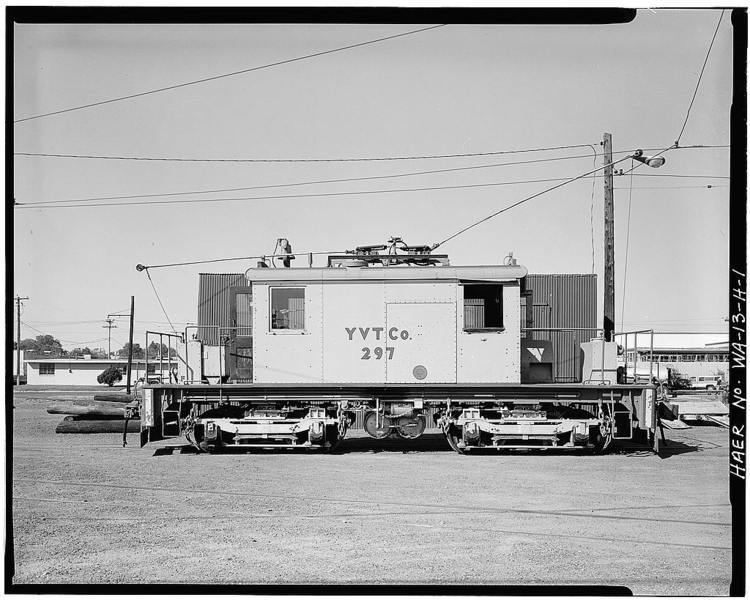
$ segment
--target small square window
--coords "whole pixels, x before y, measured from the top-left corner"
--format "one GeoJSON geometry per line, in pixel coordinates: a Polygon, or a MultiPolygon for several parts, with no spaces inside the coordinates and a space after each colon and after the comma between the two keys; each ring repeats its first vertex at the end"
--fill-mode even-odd
{"type": "Polygon", "coordinates": [[[271,288],[270,319],[270,326],[271,330],[303,330],[305,322],[305,292],[304,288],[271,288]]]}
{"type": "Polygon", "coordinates": [[[40,363],[39,370],[39,375],[55,375],[55,363],[40,363]]]}

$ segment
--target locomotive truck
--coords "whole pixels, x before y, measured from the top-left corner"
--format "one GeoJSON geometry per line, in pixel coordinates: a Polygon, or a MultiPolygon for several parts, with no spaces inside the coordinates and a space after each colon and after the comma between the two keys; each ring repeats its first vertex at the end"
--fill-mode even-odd
{"type": "Polygon", "coordinates": [[[286,447],[331,450],[337,447],[356,420],[374,439],[395,436],[408,440],[420,437],[429,425],[440,429],[453,450],[462,453],[481,448],[541,448],[606,450],[617,440],[644,439],[658,450],[656,390],[650,383],[618,384],[616,343],[597,336],[580,344],[579,372],[575,380],[562,383],[553,379],[553,349],[549,339],[535,339],[525,282],[528,270],[510,256],[503,264],[452,266],[446,255],[434,254],[429,246],[409,246],[396,237],[387,244],[357,247],[354,251],[328,256],[325,267],[311,266],[290,268],[291,247],[277,269],[264,260],[210,294],[202,293],[198,323],[179,334],[147,332],[146,344],[153,340],[169,348],[158,371],[170,375],[145,382],[140,402],[141,444],[182,436],[202,451],[211,452],[230,447],[286,447]],[[219,296],[230,299],[218,322],[200,318],[209,303],[219,296]]]}

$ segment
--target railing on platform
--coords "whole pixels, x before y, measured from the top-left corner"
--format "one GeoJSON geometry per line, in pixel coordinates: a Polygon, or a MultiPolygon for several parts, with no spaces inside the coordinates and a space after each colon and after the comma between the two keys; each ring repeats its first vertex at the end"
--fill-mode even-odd
{"type": "Polygon", "coordinates": [[[640,374],[637,369],[638,363],[638,335],[648,335],[650,351],[648,357],[648,379],[647,383],[653,383],[655,374],[658,381],[661,381],[660,367],[657,362],[657,374],[654,373],[653,351],[654,347],[654,329],[645,329],[626,332],[621,332],[613,334],[613,339],[623,338],[623,355],[625,382],[631,377],[629,369],[629,344],[630,336],[633,336],[633,347],[635,351],[633,361],[633,369],[632,373],[633,383],[639,383],[639,375],[644,378],[646,373],[640,374]]]}
{"type": "Polygon", "coordinates": [[[145,381],[152,384],[157,378],[159,383],[164,383],[164,364],[165,364],[163,348],[167,346],[167,353],[166,360],[168,379],[170,383],[178,383],[178,368],[180,359],[177,346],[172,346],[172,340],[175,339],[182,341],[183,337],[181,334],[157,332],[146,330],[146,337],[145,362],[145,381]],[[158,337],[158,357],[159,372],[152,375],[149,371],[149,336],[158,337]],[[163,344],[166,337],[167,344],[163,344]]]}

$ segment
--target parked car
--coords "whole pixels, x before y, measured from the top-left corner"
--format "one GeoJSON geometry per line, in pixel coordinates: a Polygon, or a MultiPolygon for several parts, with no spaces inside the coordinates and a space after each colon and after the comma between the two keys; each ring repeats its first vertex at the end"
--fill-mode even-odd
{"type": "Polygon", "coordinates": [[[699,377],[690,377],[690,385],[691,389],[699,390],[714,391],[720,388],[722,384],[721,376],[699,376],[699,377]]]}

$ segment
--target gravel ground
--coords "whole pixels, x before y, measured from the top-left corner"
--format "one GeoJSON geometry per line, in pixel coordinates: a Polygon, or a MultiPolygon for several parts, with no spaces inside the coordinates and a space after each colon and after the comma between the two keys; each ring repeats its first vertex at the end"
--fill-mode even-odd
{"type": "Polygon", "coordinates": [[[662,458],[635,446],[602,456],[540,452],[496,453],[462,456],[452,452],[436,432],[412,443],[374,440],[353,431],[334,455],[279,451],[207,455],[138,446],[136,434],[123,449],[120,434],[56,435],[53,429],[62,416],[45,413],[55,394],[36,391],[15,394],[14,409],[12,513],[16,584],[34,583],[385,584],[621,584],[642,595],[727,595],[729,590],[731,547],[727,431],[711,425],[667,433],[670,445],[662,458]]]}

